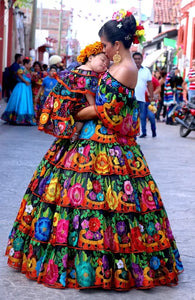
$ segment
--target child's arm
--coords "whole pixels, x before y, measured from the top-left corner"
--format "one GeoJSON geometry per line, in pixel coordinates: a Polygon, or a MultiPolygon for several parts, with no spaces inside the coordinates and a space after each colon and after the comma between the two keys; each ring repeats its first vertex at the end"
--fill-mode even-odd
{"type": "Polygon", "coordinates": [[[86,98],[90,106],[95,104],[95,99],[93,95],[88,93],[86,94],[86,98]]]}
{"type": "Polygon", "coordinates": [[[35,98],[36,99],[38,99],[43,91],[44,91],[44,86],[41,86],[39,89],[39,90],[35,98]]]}
{"type": "Polygon", "coordinates": [[[81,110],[75,115],[75,119],[76,121],[83,120],[89,120],[98,118],[97,111],[96,113],[95,105],[91,105],[81,110]]]}

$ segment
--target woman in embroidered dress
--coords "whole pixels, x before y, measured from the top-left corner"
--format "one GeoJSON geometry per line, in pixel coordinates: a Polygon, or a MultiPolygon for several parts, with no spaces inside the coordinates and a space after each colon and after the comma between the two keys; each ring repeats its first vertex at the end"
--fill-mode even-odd
{"type": "Polygon", "coordinates": [[[32,87],[33,99],[33,103],[35,114],[36,122],[38,123],[40,115],[40,97],[37,97],[37,95],[42,84],[44,78],[48,75],[47,72],[43,71],[42,68],[41,64],[39,61],[35,61],[33,64],[32,75],[32,87]]]}
{"type": "Polygon", "coordinates": [[[35,120],[35,115],[33,105],[33,101],[31,83],[31,72],[30,74],[31,63],[30,59],[26,58],[23,61],[23,66],[17,71],[18,81],[19,81],[15,87],[9,99],[6,109],[3,114],[2,113],[1,119],[8,122],[12,124],[23,125],[36,125],[35,120]]]}
{"type": "MultiPolygon", "coordinates": [[[[139,132],[139,122],[138,105],[134,96],[134,90],[137,78],[137,69],[131,57],[129,50],[131,44],[140,33],[136,26],[136,22],[131,13],[122,10],[103,26],[99,33],[106,55],[115,62],[108,71],[104,74],[99,82],[95,108],[87,107],[77,113],[77,119],[91,119],[85,122],[78,141],[70,145],[70,139],[62,138],[56,140],[46,154],[35,172],[23,199],[19,212],[10,235],[7,250],[8,264],[12,267],[22,271],[28,277],[51,287],[62,288],[98,288],[122,290],[128,290],[132,288],[145,289],[160,285],[167,285],[176,284],[178,280],[178,274],[183,268],[173,235],[170,226],[158,189],[139,146],[136,143],[135,137],[139,132]]],[[[54,103],[55,108],[59,107],[63,102],[54,103]]]]}

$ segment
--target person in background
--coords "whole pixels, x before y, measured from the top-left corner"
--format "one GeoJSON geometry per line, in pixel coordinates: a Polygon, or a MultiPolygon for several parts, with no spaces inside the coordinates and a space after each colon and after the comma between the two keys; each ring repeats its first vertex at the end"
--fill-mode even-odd
{"type": "Polygon", "coordinates": [[[188,74],[189,85],[188,92],[188,101],[190,101],[191,102],[193,97],[194,101],[195,101],[195,57],[192,61],[192,66],[188,74]]]}
{"type": "Polygon", "coordinates": [[[174,121],[174,114],[176,110],[180,110],[181,108],[181,104],[183,100],[183,88],[182,90],[183,79],[180,74],[179,68],[175,66],[175,67],[172,68],[171,72],[167,74],[165,83],[164,92],[164,104],[167,108],[167,113],[166,124],[169,125],[177,125],[174,121]]]}
{"type": "Polygon", "coordinates": [[[161,71],[161,76],[159,81],[160,87],[160,95],[157,107],[156,117],[157,121],[160,121],[160,115],[162,110],[163,110],[162,114],[163,118],[163,122],[165,122],[166,118],[166,109],[167,109],[165,105],[164,104],[164,88],[167,74],[168,73],[164,70],[161,71]]]}
{"type": "Polygon", "coordinates": [[[15,87],[11,95],[7,105],[6,109],[3,114],[2,113],[1,119],[11,124],[22,125],[36,125],[35,119],[35,115],[33,105],[32,91],[31,84],[31,61],[30,59],[26,57],[23,61],[23,66],[20,67],[17,72],[18,80],[18,82],[15,87]]]}
{"type": "Polygon", "coordinates": [[[15,61],[10,67],[10,88],[12,92],[14,88],[18,82],[18,75],[17,71],[18,71],[22,64],[22,58],[23,58],[22,54],[17,53],[16,55],[15,53],[15,61]]]}
{"type": "Polygon", "coordinates": [[[43,64],[42,67],[43,72],[46,72],[47,74],[48,70],[48,65],[47,64],[43,64]]]}
{"type": "Polygon", "coordinates": [[[49,59],[49,67],[54,66],[57,68],[57,72],[63,71],[64,69],[62,67],[61,62],[62,64],[62,60],[61,56],[57,55],[52,55],[49,59]]]}
{"type": "MultiPolygon", "coordinates": [[[[148,99],[150,103],[151,102],[154,101],[153,90],[152,79],[152,75],[150,71],[147,67],[142,66],[143,58],[142,54],[139,52],[134,52],[133,54],[133,58],[138,69],[138,79],[137,84],[135,88],[135,96],[138,102],[140,111],[141,129],[141,133],[140,138],[144,138],[147,136],[146,127],[148,108],[148,104],[146,104],[145,97],[145,93],[148,88],[149,95],[150,95],[148,99]]],[[[151,120],[151,125],[153,129],[152,135],[155,137],[156,133],[154,129],[155,127],[155,119],[154,121],[152,117],[151,120]]]]}
{"type": "Polygon", "coordinates": [[[17,73],[18,69],[21,67],[22,63],[22,54],[16,53],[15,55],[15,59],[14,63],[10,66],[6,67],[3,73],[3,92],[2,90],[3,97],[6,97],[6,102],[8,102],[11,94],[14,88],[18,82],[18,78],[17,73]]]}
{"type": "Polygon", "coordinates": [[[56,65],[52,65],[49,70],[48,72],[48,76],[47,76],[43,79],[38,91],[35,97],[35,102],[38,103],[37,116],[37,124],[39,121],[40,115],[46,99],[52,89],[53,89],[57,82],[56,78],[54,78],[54,74],[57,72],[57,68],[56,65]]]}
{"type": "Polygon", "coordinates": [[[37,97],[38,93],[43,81],[43,78],[47,76],[44,72],[43,72],[41,64],[39,61],[36,61],[33,63],[31,77],[32,84],[33,102],[35,114],[36,121],[38,122],[39,118],[40,104],[40,99],[41,98],[37,97]]]}
{"type": "Polygon", "coordinates": [[[156,136],[156,124],[155,117],[156,103],[158,102],[160,91],[160,86],[159,82],[156,77],[152,76],[153,93],[154,101],[152,102],[149,99],[151,98],[149,93],[148,88],[145,93],[145,97],[146,103],[145,108],[147,111],[147,117],[149,121],[151,126],[152,136],[154,139],[156,136]],[[150,106],[153,110],[155,105],[155,109],[153,112],[150,108],[150,106]],[[152,103],[152,107],[151,106],[152,103]]]}

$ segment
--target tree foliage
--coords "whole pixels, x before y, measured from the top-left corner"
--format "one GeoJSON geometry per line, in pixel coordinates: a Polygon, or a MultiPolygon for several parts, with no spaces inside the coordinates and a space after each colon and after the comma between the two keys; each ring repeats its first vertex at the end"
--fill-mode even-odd
{"type": "Polygon", "coordinates": [[[14,7],[25,8],[31,8],[33,3],[33,0],[16,0],[14,3],[14,7]]]}

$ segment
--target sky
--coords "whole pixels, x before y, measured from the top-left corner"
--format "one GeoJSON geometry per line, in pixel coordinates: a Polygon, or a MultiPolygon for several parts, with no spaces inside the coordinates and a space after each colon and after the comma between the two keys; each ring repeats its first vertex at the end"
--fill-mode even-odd
{"type": "Polygon", "coordinates": [[[72,22],[71,27],[71,35],[67,38],[77,38],[79,41],[82,48],[87,44],[92,43],[99,39],[98,32],[102,25],[108,20],[112,18],[112,14],[122,8],[128,10],[129,10],[133,7],[140,8],[141,13],[147,16],[151,15],[153,0],[117,0],[113,1],[109,0],[47,0],[38,0],[38,7],[42,6],[44,8],[53,8],[60,9],[60,2],[62,1],[62,9],[67,10],[71,10],[73,14],[72,22]],[[111,2],[115,2],[115,4],[111,4],[111,2]]]}

